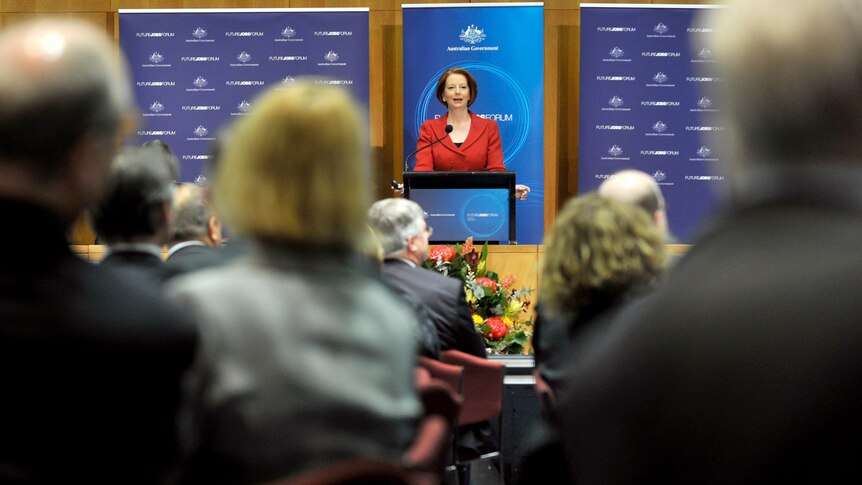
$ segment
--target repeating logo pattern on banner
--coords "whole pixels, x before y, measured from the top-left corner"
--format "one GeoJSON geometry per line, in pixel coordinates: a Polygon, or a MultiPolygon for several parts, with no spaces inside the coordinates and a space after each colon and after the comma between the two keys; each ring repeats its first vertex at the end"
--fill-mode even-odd
{"type": "MultiPolygon", "coordinates": [[[[470,109],[479,116],[495,120],[500,130],[505,165],[508,170],[516,172],[517,183],[530,186],[531,191],[527,201],[517,201],[517,242],[524,244],[540,244],[544,231],[543,70],[543,9],[541,4],[484,6],[478,4],[474,6],[404,7],[403,13],[404,91],[404,158],[415,149],[422,122],[445,115],[446,109],[435,97],[436,82],[442,73],[451,67],[464,67],[475,77],[479,88],[477,99],[470,109]]],[[[462,221],[465,227],[476,228],[487,221],[469,215],[465,208],[462,221]]]]}
{"type": "Polygon", "coordinates": [[[709,47],[692,48],[692,45],[708,45],[713,28],[695,24],[700,8],[653,8],[647,6],[618,8],[606,7],[584,7],[581,11],[581,54],[579,164],[579,193],[590,192],[617,170],[635,168],[653,175],[665,195],[671,232],[683,243],[690,242],[699,225],[715,205],[716,192],[723,190],[725,177],[716,171],[715,163],[721,160],[715,148],[723,144],[724,127],[714,125],[709,119],[721,110],[707,93],[707,85],[724,81],[714,71],[719,61],[709,47]]]}
{"type": "Polygon", "coordinates": [[[120,44],[131,65],[136,95],[143,121],[137,133],[139,143],[152,139],[163,139],[181,162],[181,181],[205,181],[204,168],[210,156],[210,145],[222,128],[251,111],[256,96],[265,89],[289,85],[301,76],[316,76],[320,83],[345,86],[367,110],[369,95],[368,42],[368,9],[354,9],[318,11],[281,9],[277,10],[241,11],[218,10],[192,13],[120,10],[120,44]]]}

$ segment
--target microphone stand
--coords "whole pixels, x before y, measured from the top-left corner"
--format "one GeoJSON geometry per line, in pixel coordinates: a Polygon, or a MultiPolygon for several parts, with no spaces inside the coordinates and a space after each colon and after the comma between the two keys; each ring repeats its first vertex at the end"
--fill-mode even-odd
{"type": "MultiPolygon", "coordinates": [[[[415,150],[406,157],[404,161],[404,172],[408,172],[408,163],[409,159],[417,153],[432,146],[437,143],[443,141],[446,137],[436,139],[435,141],[420,148],[415,150]]],[[[445,131],[447,135],[452,132],[454,128],[451,124],[446,124],[445,131]]]]}

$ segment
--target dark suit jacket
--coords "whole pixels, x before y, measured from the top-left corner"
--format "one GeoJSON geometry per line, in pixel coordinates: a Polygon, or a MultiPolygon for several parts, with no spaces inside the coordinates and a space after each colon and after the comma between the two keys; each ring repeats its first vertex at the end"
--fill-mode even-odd
{"type": "Polygon", "coordinates": [[[603,335],[606,331],[605,327],[613,321],[619,311],[630,302],[646,295],[653,287],[639,285],[621,293],[615,289],[602,294],[594,294],[589,305],[581,307],[577,313],[567,318],[548,315],[541,304],[537,305],[532,341],[534,349],[535,365],[552,389],[558,392],[568,376],[579,355],[583,353],[581,349],[591,346],[594,338],[598,335],[603,335]]]}
{"type": "Polygon", "coordinates": [[[424,303],[417,298],[409,289],[394,285],[389,282],[385,282],[415,313],[419,325],[418,348],[419,355],[430,358],[440,360],[441,346],[437,328],[429,312],[424,303]]]}
{"type": "Polygon", "coordinates": [[[386,259],[382,270],[383,278],[395,286],[413,293],[426,306],[436,327],[440,341],[441,350],[459,350],[476,356],[485,357],[486,353],[483,339],[474,326],[461,281],[420,267],[415,268],[403,261],[396,259],[386,259]]]}
{"type": "MultiPolygon", "coordinates": [[[[655,293],[621,313],[606,337],[570,377],[567,391],[561,396],[560,411],[568,458],[578,483],[838,483],[845,476],[858,476],[858,458],[862,445],[862,295],[862,205],[858,197],[862,177],[859,173],[819,183],[818,170],[774,186],[787,190],[751,198],[695,243],[655,293]]],[[[757,191],[769,192],[766,184],[758,183],[757,191]]]]}
{"type": "Polygon", "coordinates": [[[102,267],[109,268],[120,271],[134,278],[140,278],[160,286],[164,281],[170,277],[171,272],[162,259],[148,252],[132,250],[110,251],[100,263],[102,267]]]}
{"type": "Polygon", "coordinates": [[[182,274],[201,269],[220,265],[228,261],[228,258],[223,254],[221,248],[215,248],[203,245],[189,245],[181,248],[174,252],[165,260],[165,264],[170,271],[171,277],[182,274]]]}
{"type": "Polygon", "coordinates": [[[182,312],[163,300],[154,288],[119,276],[109,269],[86,263],[71,253],[66,242],[63,225],[46,210],[17,202],[0,201],[0,219],[12,227],[29,227],[27,242],[6,238],[0,240],[0,308],[0,381],[4,390],[0,406],[0,483],[154,483],[175,463],[177,447],[175,417],[179,401],[181,373],[191,364],[196,344],[196,328],[182,312]]]}
{"type": "Polygon", "coordinates": [[[448,116],[443,116],[437,119],[424,121],[421,125],[417,148],[425,147],[439,139],[444,140],[426,149],[423,149],[416,153],[415,171],[506,171],[505,167],[498,126],[495,121],[481,118],[471,112],[471,126],[467,137],[460,148],[456,146],[445,131],[448,116]]]}

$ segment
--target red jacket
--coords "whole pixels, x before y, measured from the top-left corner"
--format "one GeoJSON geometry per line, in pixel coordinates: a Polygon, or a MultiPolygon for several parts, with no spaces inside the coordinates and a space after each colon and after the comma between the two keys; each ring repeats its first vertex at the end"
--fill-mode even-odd
{"type": "Polygon", "coordinates": [[[421,125],[417,148],[425,146],[439,139],[444,139],[429,148],[421,150],[416,154],[415,171],[505,171],[499,129],[495,121],[481,118],[470,112],[471,118],[471,126],[467,137],[460,148],[453,143],[445,131],[448,116],[426,121],[421,125]]]}

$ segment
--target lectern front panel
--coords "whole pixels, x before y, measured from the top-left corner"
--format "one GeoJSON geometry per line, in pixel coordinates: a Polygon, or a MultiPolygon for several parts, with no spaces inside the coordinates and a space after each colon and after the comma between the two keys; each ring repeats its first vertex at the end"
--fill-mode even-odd
{"type": "Polygon", "coordinates": [[[427,224],[433,227],[433,233],[430,240],[436,243],[446,243],[463,242],[466,236],[472,236],[476,242],[487,241],[491,243],[508,244],[510,231],[509,224],[509,190],[497,188],[449,189],[415,189],[410,190],[410,199],[418,203],[425,211],[427,224]]]}

